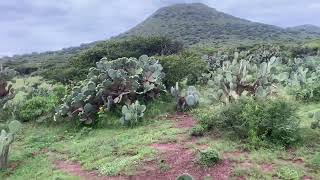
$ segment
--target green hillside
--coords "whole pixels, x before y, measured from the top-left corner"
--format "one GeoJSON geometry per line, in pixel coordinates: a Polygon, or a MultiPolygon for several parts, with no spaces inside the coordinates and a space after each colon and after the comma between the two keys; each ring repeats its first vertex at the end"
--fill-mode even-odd
{"type": "Polygon", "coordinates": [[[320,27],[314,25],[306,24],[307,25],[303,25],[292,27],[286,28],[289,30],[298,31],[311,34],[320,35],[320,27]]]}
{"type": "MultiPolygon", "coordinates": [[[[191,4],[178,4],[162,8],[157,11],[147,19],[130,30],[111,39],[113,40],[126,39],[130,37],[140,36],[145,37],[155,35],[165,36],[173,40],[180,41],[186,45],[203,44],[235,45],[244,44],[250,44],[264,42],[293,42],[305,40],[320,39],[320,34],[309,31],[302,31],[295,28],[291,29],[286,29],[276,26],[253,22],[232,16],[200,3],[193,3],[191,4]]],[[[77,47],[65,48],[59,51],[54,51],[21,55],[15,55],[12,57],[6,57],[0,58],[0,62],[9,62],[14,65],[24,66],[28,69],[35,64],[44,63],[49,66],[64,63],[73,56],[78,54],[92,47],[96,46],[97,42],[86,44],[77,47]]]]}
{"type": "Polygon", "coordinates": [[[253,22],[226,14],[208,6],[200,3],[195,3],[191,4],[178,4],[160,9],[140,24],[117,37],[120,38],[136,36],[165,35],[188,44],[192,44],[210,42],[236,42],[237,40],[246,41],[263,41],[294,40],[317,37],[320,37],[320,35],[311,34],[311,35],[297,31],[293,31],[281,28],[276,26],[253,22]]]}

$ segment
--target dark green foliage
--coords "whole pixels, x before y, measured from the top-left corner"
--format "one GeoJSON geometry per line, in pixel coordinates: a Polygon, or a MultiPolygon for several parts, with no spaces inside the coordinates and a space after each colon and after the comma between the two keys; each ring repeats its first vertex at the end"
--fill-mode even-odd
{"type": "Polygon", "coordinates": [[[216,44],[228,42],[230,44],[252,42],[262,41],[266,42],[275,41],[291,41],[311,37],[319,37],[319,34],[313,34],[306,32],[294,31],[266,24],[252,22],[244,19],[239,18],[220,12],[215,9],[211,8],[204,4],[198,3],[193,3],[191,4],[178,4],[162,8],[157,11],[143,22],[130,30],[120,35],[118,38],[124,38],[138,35],[141,36],[159,35],[157,34],[166,35],[173,39],[181,40],[184,44],[193,45],[199,43],[211,43],[216,44]]]}
{"type": "Polygon", "coordinates": [[[194,180],[194,179],[191,175],[187,174],[183,174],[179,176],[175,179],[178,180],[194,180]]]}
{"type": "Polygon", "coordinates": [[[194,84],[201,75],[201,74],[207,70],[206,64],[201,58],[200,56],[194,53],[186,51],[182,53],[177,55],[165,56],[159,57],[160,62],[164,68],[164,72],[166,76],[164,80],[164,84],[168,87],[174,86],[176,82],[179,82],[187,78],[188,78],[189,85],[190,84],[194,84]]]}
{"type": "Polygon", "coordinates": [[[282,100],[266,100],[260,101],[249,99],[240,99],[239,101],[224,107],[214,114],[200,117],[200,122],[209,129],[214,129],[216,128],[222,131],[230,132],[234,137],[238,137],[240,139],[244,139],[255,147],[259,147],[269,143],[285,146],[290,146],[296,143],[300,139],[299,130],[299,126],[300,122],[296,114],[295,108],[296,106],[282,100]]]}
{"type": "Polygon", "coordinates": [[[193,136],[203,136],[205,131],[207,130],[201,125],[196,125],[196,126],[192,128],[190,133],[192,137],[193,136]]]}
{"type": "Polygon", "coordinates": [[[88,72],[88,69],[95,66],[96,62],[100,61],[104,57],[110,60],[117,59],[123,57],[133,57],[137,58],[144,54],[149,56],[158,55],[168,55],[176,53],[182,50],[182,44],[178,42],[173,41],[169,38],[158,36],[154,36],[152,37],[134,37],[123,40],[115,40],[103,41],[99,42],[93,47],[87,50],[72,58],[67,66],[68,67],[63,66],[55,68],[49,70],[44,72],[44,77],[65,83],[71,80],[83,80],[88,72]]]}
{"type": "Polygon", "coordinates": [[[59,99],[55,96],[46,96],[48,97],[42,96],[37,96],[30,99],[29,99],[22,103],[21,107],[18,108],[17,114],[17,118],[22,121],[26,122],[31,121],[42,121],[46,120],[42,118],[52,118],[55,111],[55,107],[59,104],[59,99]]]}
{"type": "Polygon", "coordinates": [[[305,102],[320,102],[320,86],[317,84],[313,84],[301,89],[295,89],[294,91],[294,95],[298,101],[299,100],[305,102]]]}
{"type": "Polygon", "coordinates": [[[13,80],[14,76],[16,76],[17,72],[12,69],[8,68],[9,67],[4,68],[2,64],[0,64],[0,109],[1,111],[3,107],[6,103],[8,101],[13,98],[14,98],[15,94],[13,87],[12,89],[12,84],[9,82],[13,80]]]}
{"type": "Polygon", "coordinates": [[[205,150],[200,150],[198,156],[198,163],[203,166],[211,166],[217,163],[220,159],[218,151],[214,149],[210,148],[209,148],[205,150]]]}

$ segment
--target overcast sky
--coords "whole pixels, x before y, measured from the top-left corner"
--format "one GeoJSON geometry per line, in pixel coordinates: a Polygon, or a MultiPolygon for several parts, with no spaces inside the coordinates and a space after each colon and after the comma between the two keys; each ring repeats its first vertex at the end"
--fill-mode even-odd
{"type": "Polygon", "coordinates": [[[176,3],[182,3],[201,2],[206,4],[219,10],[236,16],[254,21],[286,27],[304,24],[312,24],[320,26],[320,0],[216,0],[0,0],[0,56],[36,52],[40,52],[50,50],[57,50],[65,47],[74,46],[98,40],[102,40],[118,34],[127,30],[145,19],[160,7],[176,3]]]}

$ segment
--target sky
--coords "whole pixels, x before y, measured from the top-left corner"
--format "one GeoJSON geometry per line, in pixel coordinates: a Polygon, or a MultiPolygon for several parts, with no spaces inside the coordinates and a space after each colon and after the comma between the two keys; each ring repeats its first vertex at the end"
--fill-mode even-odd
{"type": "Polygon", "coordinates": [[[76,46],[98,40],[104,40],[117,35],[133,27],[144,20],[159,8],[165,6],[177,3],[187,3],[200,2],[208,5],[220,11],[239,17],[258,22],[285,27],[294,26],[304,24],[312,24],[320,26],[320,0],[215,0],[53,0],[0,0],[0,56],[11,56],[14,54],[21,54],[35,52],[41,52],[51,50],[58,50],[65,47],[76,46]]]}

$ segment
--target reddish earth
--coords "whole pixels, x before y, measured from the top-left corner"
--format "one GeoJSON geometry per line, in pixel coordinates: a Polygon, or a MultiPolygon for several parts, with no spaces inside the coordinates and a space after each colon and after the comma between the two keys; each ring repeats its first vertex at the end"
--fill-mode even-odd
{"type": "MultiPolygon", "coordinates": [[[[153,144],[150,146],[159,151],[160,155],[156,159],[152,161],[146,162],[144,166],[137,170],[137,175],[124,177],[123,176],[111,177],[100,177],[96,171],[87,171],[83,170],[80,164],[72,162],[66,161],[56,161],[55,166],[59,169],[67,173],[77,176],[81,177],[88,180],[104,180],[108,179],[113,180],[120,180],[124,179],[135,180],[167,180],[176,179],[176,177],[184,173],[187,173],[191,175],[196,179],[202,179],[207,176],[209,176],[216,180],[224,180],[228,179],[231,175],[232,171],[232,165],[230,161],[226,159],[221,161],[213,167],[204,168],[196,164],[195,159],[195,152],[189,149],[182,145],[175,143],[168,143],[166,144],[153,144]],[[168,168],[161,168],[162,165],[168,168]]],[[[192,128],[196,124],[196,120],[188,114],[183,113],[179,113],[166,117],[176,122],[176,127],[181,128],[192,128]]],[[[186,135],[179,137],[180,143],[186,145],[195,144],[198,140],[195,138],[190,138],[186,135]]],[[[208,146],[204,145],[200,145],[198,149],[204,149],[208,146]]]]}
{"type": "Polygon", "coordinates": [[[81,177],[85,179],[92,180],[97,179],[98,176],[96,172],[92,171],[87,171],[83,170],[80,164],[73,162],[62,160],[57,160],[59,161],[55,161],[55,167],[64,172],[68,173],[72,175],[81,177]]]}
{"type": "Polygon", "coordinates": [[[196,179],[201,179],[204,177],[209,176],[214,179],[221,180],[227,179],[231,174],[232,168],[231,164],[228,160],[224,160],[212,167],[206,168],[198,166],[195,161],[195,154],[192,150],[188,149],[176,144],[153,144],[152,146],[161,152],[162,156],[157,158],[157,160],[146,163],[148,164],[137,172],[140,174],[132,179],[138,179],[155,180],[153,179],[166,180],[174,179],[178,176],[185,173],[192,175],[196,179]],[[170,167],[166,172],[157,167],[157,162],[160,162],[170,167]]]}
{"type": "Polygon", "coordinates": [[[185,113],[178,113],[171,115],[167,116],[167,118],[172,120],[176,122],[176,127],[181,128],[191,128],[195,126],[196,124],[196,120],[191,116],[185,113]]]}
{"type": "Polygon", "coordinates": [[[273,172],[274,169],[272,164],[261,164],[260,167],[261,171],[265,173],[269,173],[273,172]]]}

